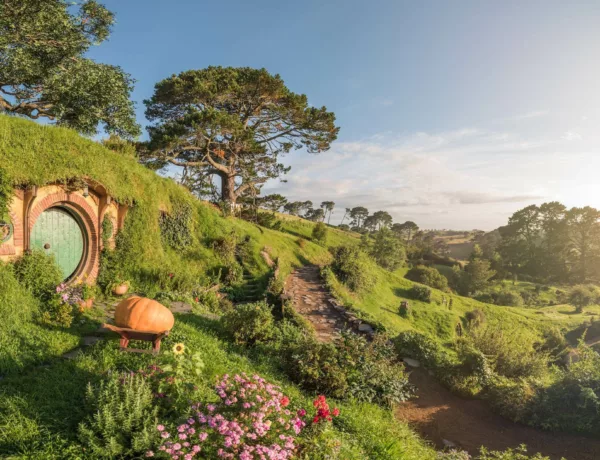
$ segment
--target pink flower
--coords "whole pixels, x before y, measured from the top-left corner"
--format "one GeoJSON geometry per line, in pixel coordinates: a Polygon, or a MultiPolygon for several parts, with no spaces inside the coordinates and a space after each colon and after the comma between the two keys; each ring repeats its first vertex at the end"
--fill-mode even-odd
{"type": "Polygon", "coordinates": [[[300,417],[304,417],[306,414],[307,413],[305,409],[300,409],[297,411],[297,415],[300,417]]]}
{"type": "Polygon", "coordinates": [[[158,425],[157,428],[157,430],[162,432],[162,431],[166,430],[165,429],[164,425],[158,425]]]}
{"type": "Polygon", "coordinates": [[[165,439],[169,438],[170,434],[167,432],[162,432],[161,435],[162,438],[165,439]]]}
{"type": "Polygon", "coordinates": [[[154,452],[150,450],[151,451],[147,451],[145,455],[147,457],[154,457],[154,452]]]}
{"type": "Polygon", "coordinates": [[[184,440],[187,439],[187,435],[183,433],[180,433],[178,436],[180,440],[184,440]]]}

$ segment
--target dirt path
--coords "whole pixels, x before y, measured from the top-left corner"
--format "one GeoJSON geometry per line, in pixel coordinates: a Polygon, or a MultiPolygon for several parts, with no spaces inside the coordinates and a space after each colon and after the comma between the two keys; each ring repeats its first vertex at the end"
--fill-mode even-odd
{"type": "Polygon", "coordinates": [[[406,421],[424,437],[433,442],[439,449],[446,446],[444,440],[452,442],[456,447],[475,454],[483,444],[490,450],[503,450],[516,447],[521,444],[526,444],[530,453],[540,452],[554,460],[563,457],[569,460],[600,460],[600,440],[562,433],[551,433],[514,423],[492,412],[485,402],[476,400],[465,400],[453,394],[443,387],[424,369],[414,369],[410,376],[410,380],[417,388],[417,399],[406,402],[399,407],[397,413],[398,418],[406,421]]]}
{"type": "Polygon", "coordinates": [[[345,327],[345,322],[341,315],[333,308],[329,302],[330,296],[327,290],[322,284],[318,266],[309,265],[297,269],[290,275],[286,281],[286,291],[292,298],[295,309],[309,321],[315,328],[319,340],[326,341],[330,341],[340,333],[345,327]]]}
{"type": "MultiPolygon", "coordinates": [[[[441,386],[426,370],[420,368],[411,370],[410,380],[417,388],[417,398],[402,404],[397,411],[396,417],[407,422],[424,437],[441,449],[449,446],[448,441],[458,449],[465,450],[472,454],[477,454],[481,445],[491,450],[503,450],[526,444],[530,454],[540,452],[554,460],[558,460],[563,457],[569,460],[600,460],[600,440],[562,433],[555,434],[514,423],[494,413],[484,401],[462,399],[441,386]]],[[[286,292],[292,296],[296,310],[306,318],[315,328],[320,340],[331,341],[345,325],[341,316],[329,303],[330,297],[327,290],[322,284],[318,267],[314,266],[305,266],[294,271],[286,281],[286,292]]]]}

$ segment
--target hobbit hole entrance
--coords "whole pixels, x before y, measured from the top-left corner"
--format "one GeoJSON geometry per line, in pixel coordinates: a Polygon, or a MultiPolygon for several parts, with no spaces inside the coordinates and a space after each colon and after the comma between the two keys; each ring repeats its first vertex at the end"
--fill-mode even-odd
{"type": "Polygon", "coordinates": [[[31,249],[38,249],[54,256],[57,263],[62,271],[64,279],[70,279],[78,270],[81,266],[88,246],[88,237],[81,225],[79,216],[63,207],[53,207],[44,211],[38,218],[34,225],[31,233],[30,244],[31,249]]]}

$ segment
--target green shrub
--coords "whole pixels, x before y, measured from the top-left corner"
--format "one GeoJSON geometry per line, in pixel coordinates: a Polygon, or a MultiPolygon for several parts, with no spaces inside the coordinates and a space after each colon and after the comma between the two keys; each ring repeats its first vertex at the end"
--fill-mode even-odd
{"type": "Polygon", "coordinates": [[[560,431],[582,432],[595,436],[600,435],[600,355],[581,342],[577,349],[578,361],[571,364],[552,385],[538,392],[532,408],[531,423],[546,429],[560,431]]]}
{"type": "Polygon", "coordinates": [[[213,313],[226,313],[232,311],[234,307],[232,303],[224,296],[220,296],[214,291],[203,291],[194,295],[195,302],[202,305],[209,311],[213,313]]]}
{"type": "Polygon", "coordinates": [[[328,233],[328,229],[326,225],[322,222],[318,222],[313,228],[312,233],[312,239],[317,243],[323,246],[326,245],[328,233]]]}
{"type": "Polygon", "coordinates": [[[350,397],[359,401],[376,402],[385,405],[391,405],[405,400],[412,395],[413,389],[409,383],[403,367],[397,360],[394,347],[389,344],[386,336],[377,334],[370,343],[364,337],[351,333],[344,333],[341,338],[331,343],[318,342],[311,334],[297,334],[280,348],[288,375],[305,389],[338,398],[346,398],[350,397]]]}
{"type": "Polygon", "coordinates": [[[368,291],[374,286],[377,280],[370,261],[367,255],[359,248],[355,246],[341,246],[333,250],[333,262],[331,267],[336,276],[354,292],[368,291]]]}
{"type": "Polygon", "coordinates": [[[231,335],[237,344],[252,345],[270,340],[274,335],[274,320],[270,306],[265,302],[258,302],[239,305],[222,317],[223,326],[231,335]]]}
{"type": "Polygon", "coordinates": [[[406,273],[405,277],[410,280],[444,291],[448,290],[448,279],[435,268],[422,265],[417,266],[412,268],[406,273]]]}
{"type": "Polygon", "coordinates": [[[475,347],[488,356],[495,372],[499,374],[510,378],[529,377],[541,377],[547,372],[549,360],[549,353],[541,351],[537,348],[538,343],[535,337],[517,329],[488,324],[488,326],[471,329],[469,337],[475,347]]]}
{"type": "Polygon", "coordinates": [[[576,313],[582,313],[584,307],[591,305],[595,303],[598,296],[597,288],[592,285],[577,285],[570,289],[568,296],[568,300],[570,304],[576,307],[576,313]]]}
{"type": "Polygon", "coordinates": [[[495,302],[497,305],[508,306],[521,306],[525,303],[522,295],[515,291],[505,290],[499,293],[497,297],[495,302]]]}
{"type": "Polygon", "coordinates": [[[524,379],[511,379],[501,376],[494,376],[489,385],[487,391],[487,398],[490,403],[496,412],[507,418],[516,422],[526,423],[530,422],[533,403],[536,396],[536,390],[528,380],[524,379]]]}
{"type": "Polygon", "coordinates": [[[479,308],[473,310],[465,313],[465,317],[466,323],[469,329],[475,329],[482,326],[486,323],[486,316],[484,312],[479,308]]]}
{"type": "Polygon", "coordinates": [[[490,451],[483,447],[481,448],[479,456],[476,457],[476,460],[549,460],[551,459],[539,453],[529,456],[525,445],[522,445],[515,449],[508,449],[505,451],[490,451]]]}
{"type": "Polygon", "coordinates": [[[192,243],[193,219],[193,209],[191,204],[185,201],[181,201],[175,203],[171,212],[161,212],[159,216],[159,226],[163,243],[164,244],[178,250],[187,249],[192,243]]]}
{"type": "Polygon", "coordinates": [[[425,366],[431,368],[445,367],[449,360],[447,353],[442,346],[436,341],[425,335],[415,331],[404,331],[397,336],[394,341],[398,354],[402,357],[409,357],[419,360],[425,366]]]}
{"type": "Polygon", "coordinates": [[[361,243],[378,265],[387,270],[394,271],[403,265],[406,259],[406,252],[403,244],[388,228],[381,228],[375,235],[373,241],[365,235],[361,239],[361,243]]]}
{"type": "Polygon", "coordinates": [[[425,286],[417,285],[413,285],[409,290],[409,294],[411,298],[425,302],[430,303],[431,301],[431,289],[425,286]]]}
{"type": "Polygon", "coordinates": [[[108,214],[105,214],[102,221],[101,230],[101,239],[103,244],[103,248],[107,248],[114,231],[114,227],[113,223],[108,214]]]}
{"type": "Polygon", "coordinates": [[[134,457],[140,456],[150,449],[157,440],[156,431],[158,408],[155,402],[150,386],[140,374],[123,376],[115,375],[105,382],[101,382],[98,387],[88,385],[86,399],[91,413],[86,420],[80,423],[78,433],[79,438],[89,455],[98,458],[134,457]]]}
{"type": "Polygon", "coordinates": [[[41,250],[33,250],[30,254],[25,254],[15,261],[14,268],[16,276],[23,285],[37,298],[43,300],[49,300],[56,292],[56,286],[60,284],[63,278],[62,272],[59,266],[57,265],[53,255],[47,255],[41,250]]]}

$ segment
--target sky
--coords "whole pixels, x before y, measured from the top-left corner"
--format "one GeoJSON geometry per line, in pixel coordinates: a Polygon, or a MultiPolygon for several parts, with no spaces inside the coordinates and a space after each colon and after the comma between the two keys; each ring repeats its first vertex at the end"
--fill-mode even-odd
{"type": "Polygon", "coordinates": [[[143,101],[152,95],[154,83],[173,74],[210,65],[263,67],[281,76],[292,91],[306,94],[312,106],[325,106],[335,113],[341,132],[329,151],[314,155],[295,150],[281,160],[292,168],[286,182],[270,181],[262,193],[280,193],[292,200],[333,201],[337,204],[331,223],[339,222],[346,207],[365,206],[372,212],[386,209],[396,222],[415,221],[421,228],[492,229],[504,224],[513,212],[528,205],[557,200],[569,206],[600,206],[600,78],[600,1],[499,1],[304,0],[300,2],[261,0],[103,0],[104,4],[116,14],[117,21],[110,39],[88,53],[95,60],[120,66],[137,80],[133,98],[137,103],[137,121],[146,126],[143,101]]]}

